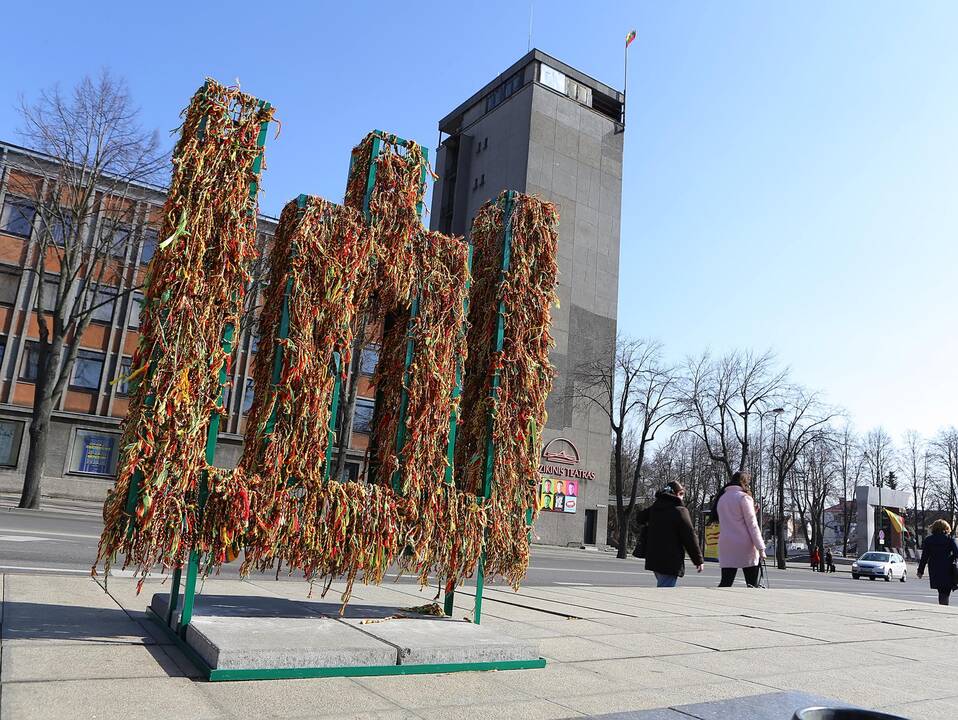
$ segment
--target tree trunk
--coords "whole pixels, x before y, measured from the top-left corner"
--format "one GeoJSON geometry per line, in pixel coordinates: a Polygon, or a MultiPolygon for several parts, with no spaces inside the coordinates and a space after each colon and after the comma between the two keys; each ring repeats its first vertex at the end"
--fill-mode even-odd
{"type": "Polygon", "coordinates": [[[35,390],[35,399],[29,431],[30,443],[23,487],[19,507],[29,509],[40,509],[41,481],[45,464],[50,423],[54,405],[53,389],[56,381],[50,376],[56,364],[51,362],[52,353],[41,350],[40,353],[35,390]]]}
{"type": "Polygon", "coordinates": [[[617,513],[619,526],[618,531],[618,542],[617,559],[623,559],[627,558],[628,554],[627,544],[628,540],[628,534],[629,514],[625,508],[617,508],[617,513]]]}

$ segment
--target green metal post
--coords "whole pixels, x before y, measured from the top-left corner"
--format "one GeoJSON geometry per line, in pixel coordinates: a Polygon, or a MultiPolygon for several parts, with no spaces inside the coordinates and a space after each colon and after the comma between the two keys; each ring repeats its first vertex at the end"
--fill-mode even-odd
{"type": "MultiPolygon", "coordinates": [[[[454,454],[458,428],[458,423],[461,413],[461,407],[457,407],[450,419],[447,450],[447,465],[444,479],[450,491],[453,491],[454,479],[454,454]]],[[[471,242],[468,246],[467,265],[467,276],[463,303],[464,317],[468,319],[469,303],[469,293],[471,285],[471,276],[473,253],[473,247],[471,242]]],[[[455,383],[451,397],[452,403],[461,398],[464,367],[462,356],[458,356],[456,364],[455,383]]],[[[444,600],[444,615],[451,617],[454,611],[455,593],[455,579],[447,585],[444,600]]],[[[464,326],[460,331],[460,337],[465,331],[464,326]]]]}
{"type": "MultiPolygon", "coordinates": [[[[491,496],[495,464],[495,449],[493,439],[495,406],[498,402],[500,375],[498,369],[494,374],[491,382],[490,395],[493,402],[487,422],[487,436],[482,493],[483,500],[488,501],[491,496]]],[[[512,230],[512,214],[515,195],[514,191],[509,191],[506,197],[503,215],[504,230],[503,241],[503,256],[499,282],[503,282],[505,274],[509,270],[511,258],[512,230]]],[[[484,581],[486,553],[484,542],[477,570],[476,590],[473,620],[476,625],[481,622],[481,610],[484,581]]],[[[493,341],[493,350],[494,354],[502,351],[504,339],[504,323],[505,309],[504,302],[500,301],[497,311],[496,331],[493,341]]]]}
{"type": "MultiPolygon", "coordinates": [[[[336,379],[334,385],[331,402],[330,416],[328,426],[328,439],[324,470],[324,480],[329,480],[331,470],[333,451],[335,446],[337,422],[339,407],[339,397],[341,392],[342,378],[342,359],[339,352],[334,352],[332,361],[336,379]]],[[[349,421],[345,417],[344,422],[349,421]]],[[[336,478],[337,482],[341,478],[336,478]]]]}

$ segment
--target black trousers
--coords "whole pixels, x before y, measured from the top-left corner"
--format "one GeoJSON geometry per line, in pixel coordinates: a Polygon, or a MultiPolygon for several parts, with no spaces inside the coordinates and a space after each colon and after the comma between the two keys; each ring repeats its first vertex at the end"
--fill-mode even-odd
{"type": "Polygon", "coordinates": [[[938,592],[940,605],[949,605],[950,595],[952,591],[951,589],[939,589],[938,592]]]}
{"type": "MultiPolygon", "coordinates": [[[[748,586],[758,586],[759,566],[741,568],[745,581],[748,586]]],[[[721,581],[719,587],[732,587],[737,573],[737,568],[721,568],[721,581]]]]}

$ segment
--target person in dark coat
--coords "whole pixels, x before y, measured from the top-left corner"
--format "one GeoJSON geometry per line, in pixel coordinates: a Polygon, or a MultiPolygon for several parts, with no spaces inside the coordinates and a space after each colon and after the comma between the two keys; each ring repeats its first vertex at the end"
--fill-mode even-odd
{"type": "Polygon", "coordinates": [[[833,560],[833,556],[830,548],[825,551],[825,565],[827,573],[834,573],[836,569],[833,560]]]}
{"type": "Polygon", "coordinates": [[[924,541],[917,573],[917,578],[921,579],[927,566],[929,573],[930,588],[938,590],[939,600],[939,605],[949,605],[951,592],[958,586],[958,580],[955,563],[958,562],[958,542],[950,535],[952,526],[946,521],[940,518],[931,525],[931,534],[924,541]]]}
{"type": "Polygon", "coordinates": [[[699,573],[703,571],[704,559],[698,544],[688,511],[683,502],[685,491],[681,484],[673,481],[657,492],[653,504],[637,513],[638,524],[647,524],[645,554],[645,568],[654,572],[658,587],[675,587],[679,577],[683,577],[685,572],[685,557],[686,551],[699,573]]]}

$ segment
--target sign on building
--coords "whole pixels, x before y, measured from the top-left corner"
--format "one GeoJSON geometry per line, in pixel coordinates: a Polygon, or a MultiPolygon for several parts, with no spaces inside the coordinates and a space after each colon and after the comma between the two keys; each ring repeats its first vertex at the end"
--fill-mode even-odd
{"type": "Polygon", "coordinates": [[[594,471],[585,470],[579,467],[580,459],[576,446],[567,438],[554,438],[543,447],[539,471],[541,478],[539,492],[539,510],[555,512],[576,513],[580,480],[594,480],[596,476],[594,471]]]}

